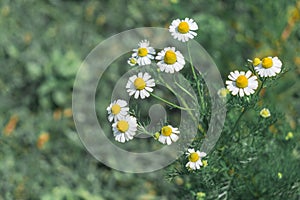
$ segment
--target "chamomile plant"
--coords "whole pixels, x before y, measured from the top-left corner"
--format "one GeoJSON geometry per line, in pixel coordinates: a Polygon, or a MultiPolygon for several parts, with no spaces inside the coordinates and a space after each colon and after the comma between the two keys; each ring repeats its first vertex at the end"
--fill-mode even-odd
{"type": "MultiPolygon", "coordinates": [[[[150,45],[151,41],[145,39],[137,42],[138,48],[132,50],[132,54],[128,61],[128,65],[137,66],[138,72],[130,75],[124,87],[130,97],[139,102],[138,106],[143,105],[143,101],[154,99],[164,104],[172,111],[177,110],[187,112],[186,119],[191,119],[196,127],[192,140],[186,140],[186,133],[187,127],[181,126],[178,121],[170,121],[166,117],[165,121],[161,121],[159,126],[150,131],[144,127],[148,124],[139,117],[136,108],[130,108],[129,103],[122,100],[115,100],[107,107],[108,119],[112,124],[113,135],[116,141],[123,143],[134,140],[139,130],[151,136],[156,144],[171,146],[181,141],[188,141],[187,145],[178,150],[182,153],[175,163],[167,169],[169,180],[183,179],[186,183],[183,188],[178,189],[178,191],[186,191],[184,198],[191,199],[190,193],[194,198],[201,194],[201,198],[216,199],[222,199],[225,195],[230,197],[230,191],[232,192],[239,187],[238,183],[242,180],[242,184],[250,185],[255,176],[242,169],[249,169],[253,172],[257,162],[263,162],[261,156],[268,147],[265,138],[271,138],[272,128],[282,115],[276,111],[275,106],[268,105],[268,102],[264,100],[264,93],[272,88],[284,73],[286,68],[282,60],[276,55],[268,55],[246,60],[244,66],[238,67],[227,75],[224,81],[225,87],[215,88],[217,97],[227,109],[227,115],[221,136],[216,146],[208,151],[205,145],[209,145],[212,136],[207,134],[212,116],[211,106],[213,100],[209,93],[204,79],[205,73],[197,73],[191,55],[190,41],[196,38],[199,27],[195,20],[189,18],[173,20],[170,24],[169,31],[173,39],[185,44],[188,53],[184,53],[181,49],[175,46],[167,46],[160,49],[156,49],[150,45]],[[161,84],[177,96],[178,102],[166,98],[162,93],[158,93],[161,84]],[[188,90],[185,86],[179,83],[177,75],[184,71],[193,91],[188,90]],[[194,105],[185,99],[186,95],[196,99],[197,105],[194,105]],[[171,82],[178,86],[180,92],[176,93],[169,84],[171,82]],[[194,116],[193,110],[199,111],[201,116],[194,116]],[[167,81],[163,75],[171,76],[171,81],[167,81]],[[206,194],[201,191],[210,191],[212,194],[206,194]],[[150,68],[146,68],[148,64],[153,64],[150,68]],[[203,145],[206,140],[207,144],[203,145]]],[[[290,132],[285,137],[286,141],[292,140],[293,136],[290,132]]]]}

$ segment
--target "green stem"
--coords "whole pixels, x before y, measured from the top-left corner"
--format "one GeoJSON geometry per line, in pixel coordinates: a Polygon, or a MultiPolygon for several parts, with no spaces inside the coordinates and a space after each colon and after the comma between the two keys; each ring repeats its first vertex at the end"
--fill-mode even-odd
{"type": "Polygon", "coordinates": [[[179,106],[164,99],[152,93],[150,93],[150,95],[163,102],[175,108],[177,108],[183,110],[193,110],[195,109],[186,108],[179,106]]]}
{"type": "Polygon", "coordinates": [[[141,130],[139,131],[143,134],[150,135],[148,136],[153,136],[153,134],[147,131],[144,127],[145,126],[143,126],[140,124],[139,123],[137,127],[139,127],[137,128],[141,130]]]}
{"type": "MultiPolygon", "coordinates": [[[[174,94],[175,94],[176,97],[180,99],[181,103],[186,107],[188,107],[188,106],[184,98],[180,98],[182,97],[174,91],[169,85],[168,83],[164,82],[164,81],[160,76],[159,78],[161,82],[162,83],[174,94]]],[[[192,114],[191,109],[186,111],[188,112],[188,113],[195,122],[198,123],[194,115],[192,114]]],[[[179,86],[185,90],[182,86],[180,86],[175,80],[175,84],[177,83],[178,85],[176,86],[179,86]]],[[[192,96],[194,100],[194,98],[192,95],[191,98],[192,96]]],[[[191,95],[190,92],[189,94],[191,95]]]]}
{"type": "Polygon", "coordinates": [[[261,91],[266,80],[266,78],[263,78],[262,82],[258,90],[257,89],[257,94],[258,96],[261,91]]]}
{"type": "MultiPolygon", "coordinates": [[[[235,131],[237,127],[237,126],[239,123],[243,115],[246,113],[247,109],[245,107],[243,110],[236,121],[232,129],[232,133],[235,133],[235,131]]],[[[240,134],[238,131],[238,138],[236,142],[240,140],[240,134]]]]}
{"type": "Polygon", "coordinates": [[[204,104],[203,100],[204,101],[202,97],[199,83],[195,70],[192,59],[189,46],[189,42],[187,42],[187,46],[189,58],[192,72],[193,76],[197,86],[197,92],[198,90],[199,99],[202,101],[200,102],[202,111],[204,110],[204,104]]]}
{"type": "Polygon", "coordinates": [[[195,100],[194,96],[183,87],[178,83],[175,81],[175,84],[182,90],[187,94],[193,99],[195,100]]]}

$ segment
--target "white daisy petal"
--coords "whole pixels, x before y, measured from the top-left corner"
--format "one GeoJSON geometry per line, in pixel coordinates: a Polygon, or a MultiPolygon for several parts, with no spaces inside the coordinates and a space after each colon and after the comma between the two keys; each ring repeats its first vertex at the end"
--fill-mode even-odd
{"type": "Polygon", "coordinates": [[[246,75],[246,78],[248,78],[248,80],[252,73],[249,69],[246,73],[245,77],[246,75]]]}
{"type": "Polygon", "coordinates": [[[174,134],[171,134],[170,137],[173,142],[175,142],[179,139],[178,135],[174,134]]]}

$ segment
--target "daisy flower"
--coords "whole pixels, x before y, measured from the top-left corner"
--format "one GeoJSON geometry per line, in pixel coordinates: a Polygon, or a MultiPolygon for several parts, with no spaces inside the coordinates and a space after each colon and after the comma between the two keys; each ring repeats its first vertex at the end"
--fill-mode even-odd
{"type": "Polygon", "coordinates": [[[134,57],[132,57],[128,59],[127,62],[130,66],[135,66],[137,63],[137,59],[134,57]]]}
{"type": "Polygon", "coordinates": [[[217,93],[220,98],[226,98],[226,97],[229,92],[230,91],[226,88],[222,88],[218,90],[217,93]]]}
{"type": "Polygon", "coordinates": [[[123,143],[126,141],[132,140],[134,135],[136,134],[137,128],[137,121],[135,117],[128,115],[127,116],[123,116],[118,120],[112,124],[113,133],[116,141],[123,143]]]}
{"type": "Polygon", "coordinates": [[[139,48],[133,50],[134,54],[133,52],[132,57],[136,58],[136,60],[139,66],[147,65],[151,64],[151,60],[154,59],[155,51],[155,49],[154,48],[149,46],[149,41],[147,40],[143,40],[138,44],[139,48]]]}
{"type": "Polygon", "coordinates": [[[269,110],[270,109],[264,108],[260,111],[260,116],[264,118],[267,118],[271,116],[271,114],[269,110]]]}
{"type": "Polygon", "coordinates": [[[276,74],[280,73],[282,65],[282,64],[281,60],[277,57],[266,57],[261,60],[255,57],[253,64],[255,66],[254,68],[259,75],[259,76],[264,77],[271,77],[276,76],[276,74]],[[256,60],[256,62],[255,63],[255,58],[256,60]]]}
{"type": "Polygon", "coordinates": [[[129,108],[127,106],[127,102],[123,100],[119,99],[114,101],[107,107],[108,117],[108,119],[110,122],[118,120],[122,117],[127,115],[129,110],[129,108]]]}
{"type": "Polygon", "coordinates": [[[169,31],[174,38],[180,41],[185,42],[189,40],[189,39],[193,39],[196,35],[197,37],[197,33],[193,31],[199,30],[198,29],[198,25],[194,21],[193,19],[186,18],[183,20],[177,19],[172,21],[171,25],[169,27],[169,31]]]}
{"type": "Polygon", "coordinates": [[[204,165],[203,164],[201,160],[201,159],[207,155],[205,152],[201,152],[198,150],[197,149],[196,153],[194,149],[188,149],[188,152],[186,154],[189,160],[189,161],[186,165],[187,168],[190,169],[194,170],[199,169],[201,168],[199,167],[204,165]]]}
{"type": "Polygon", "coordinates": [[[184,66],[185,65],[185,61],[183,56],[180,52],[175,50],[175,47],[167,47],[158,53],[155,59],[159,61],[158,62],[157,64],[160,69],[162,72],[171,73],[177,72],[181,70],[184,66]]]}
{"type": "Polygon", "coordinates": [[[135,97],[133,98],[138,99],[140,95],[140,98],[143,99],[150,96],[149,92],[152,92],[153,90],[152,86],[153,87],[155,86],[155,82],[153,78],[152,80],[151,77],[148,73],[144,73],[144,75],[141,71],[138,75],[131,76],[128,81],[126,87],[129,94],[129,96],[135,95],[133,96],[135,97]]]}
{"type": "Polygon", "coordinates": [[[162,143],[162,144],[166,144],[169,145],[173,143],[171,142],[176,142],[179,138],[178,134],[180,133],[178,129],[179,128],[175,128],[170,125],[162,127],[161,132],[159,133],[161,133],[158,138],[158,141],[162,143]]]}
{"type": "Polygon", "coordinates": [[[250,76],[252,75],[251,71],[247,71],[246,74],[244,71],[238,72],[240,71],[234,71],[233,73],[232,71],[228,77],[230,79],[226,81],[227,87],[227,88],[231,93],[233,95],[237,95],[237,94],[241,97],[242,97],[246,94],[248,96],[254,93],[258,86],[257,76],[250,76]]]}

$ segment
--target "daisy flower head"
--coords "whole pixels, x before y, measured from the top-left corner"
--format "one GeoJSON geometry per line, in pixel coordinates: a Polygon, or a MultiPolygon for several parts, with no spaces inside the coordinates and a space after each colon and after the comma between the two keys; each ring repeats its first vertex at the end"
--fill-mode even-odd
{"type": "Polygon", "coordinates": [[[155,58],[154,57],[155,53],[156,53],[154,48],[149,46],[150,44],[148,40],[141,40],[143,41],[139,42],[139,48],[133,50],[134,53],[132,55],[133,58],[136,58],[136,62],[137,62],[139,66],[147,65],[151,64],[151,60],[155,58]]]}
{"type": "Polygon", "coordinates": [[[222,88],[218,90],[217,93],[220,98],[226,98],[226,97],[229,92],[230,91],[226,88],[222,88]]]}
{"type": "Polygon", "coordinates": [[[180,51],[176,51],[175,48],[176,47],[167,47],[158,53],[155,59],[159,61],[158,62],[157,64],[160,69],[162,72],[171,73],[177,72],[181,70],[184,66],[185,65],[185,61],[183,56],[180,51]]]}
{"type": "Polygon", "coordinates": [[[237,95],[237,94],[241,97],[243,97],[245,95],[249,96],[249,95],[254,93],[258,86],[257,76],[252,76],[251,77],[252,73],[251,71],[247,71],[246,73],[243,71],[240,72],[236,70],[236,71],[230,73],[229,77],[228,75],[229,80],[226,81],[227,87],[227,88],[231,93],[233,95],[237,95]]]}
{"type": "Polygon", "coordinates": [[[110,122],[118,120],[122,117],[128,115],[129,107],[127,107],[127,102],[123,100],[119,99],[114,101],[107,107],[108,117],[108,119],[110,122]]]}
{"type": "Polygon", "coordinates": [[[136,134],[137,128],[137,121],[135,117],[128,115],[126,116],[120,117],[120,119],[116,121],[112,124],[113,133],[116,141],[123,143],[127,141],[132,140],[134,135],[136,134]]]}
{"type": "Polygon", "coordinates": [[[260,111],[260,116],[264,118],[267,118],[271,116],[271,114],[269,110],[270,109],[264,108],[260,111]]]}
{"type": "Polygon", "coordinates": [[[130,57],[127,61],[127,63],[131,66],[135,66],[137,63],[137,59],[134,57],[130,57]]]}
{"type": "Polygon", "coordinates": [[[162,144],[166,144],[169,145],[173,143],[171,142],[176,142],[179,138],[178,134],[181,132],[177,129],[179,128],[175,128],[170,125],[166,125],[168,126],[163,126],[160,133],[161,133],[158,138],[158,141],[162,143],[162,144]]]}
{"type": "Polygon", "coordinates": [[[178,41],[186,42],[190,39],[193,39],[196,35],[197,37],[197,33],[193,31],[199,30],[198,29],[198,25],[194,21],[193,19],[186,18],[183,20],[177,19],[172,21],[171,25],[169,27],[169,31],[174,38],[175,39],[180,40],[178,41]]]}
{"type": "Polygon", "coordinates": [[[130,77],[126,85],[127,91],[129,93],[129,97],[130,96],[134,95],[134,98],[137,99],[140,97],[142,99],[143,99],[150,96],[150,93],[148,93],[153,91],[153,87],[155,86],[155,82],[153,78],[152,80],[151,77],[146,71],[144,74],[141,72],[137,74],[139,75],[134,75],[130,77]]]}
{"type": "Polygon", "coordinates": [[[188,149],[188,152],[186,154],[188,158],[189,162],[186,165],[187,168],[193,170],[200,169],[200,166],[203,166],[202,160],[201,159],[207,155],[205,152],[200,152],[199,150],[195,151],[194,149],[188,149]]]}
{"type": "Polygon", "coordinates": [[[282,65],[282,64],[281,60],[277,57],[266,57],[261,60],[258,58],[255,58],[254,61],[253,63],[255,71],[260,75],[258,76],[265,77],[271,77],[276,76],[276,74],[280,73],[282,65]],[[255,60],[255,59],[256,59],[256,63],[255,60]]]}

